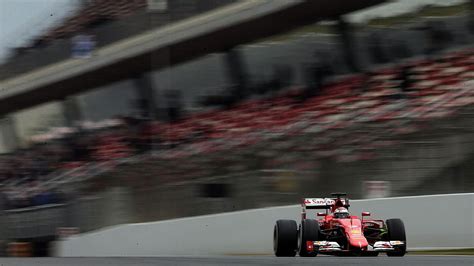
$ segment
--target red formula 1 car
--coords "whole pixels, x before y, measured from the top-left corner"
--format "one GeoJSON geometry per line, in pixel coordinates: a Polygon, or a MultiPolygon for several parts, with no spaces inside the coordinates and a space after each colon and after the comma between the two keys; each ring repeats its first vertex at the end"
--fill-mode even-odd
{"type": "Polygon", "coordinates": [[[302,205],[302,218],[300,226],[293,220],[278,220],[274,228],[273,242],[275,255],[291,257],[297,253],[303,257],[313,257],[318,254],[343,255],[377,256],[381,251],[390,256],[404,256],[406,252],[406,238],[404,225],[401,219],[376,220],[363,218],[371,214],[363,211],[361,218],[349,214],[348,209],[350,205],[345,193],[332,193],[333,198],[304,198],[302,205]],[[316,213],[322,219],[315,219],[307,218],[306,209],[322,209],[326,212],[316,213]]]}

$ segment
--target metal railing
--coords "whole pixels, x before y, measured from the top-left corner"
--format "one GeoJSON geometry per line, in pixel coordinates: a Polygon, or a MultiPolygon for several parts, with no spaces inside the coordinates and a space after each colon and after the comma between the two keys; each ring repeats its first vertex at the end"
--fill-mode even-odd
{"type": "Polygon", "coordinates": [[[66,204],[51,204],[48,205],[10,210],[5,210],[0,217],[3,230],[2,234],[4,239],[24,239],[49,236],[54,236],[58,227],[67,226],[66,204]]]}
{"type": "MultiPolygon", "coordinates": [[[[129,17],[119,20],[111,22],[93,29],[91,31],[96,37],[98,47],[103,47],[113,43],[158,27],[190,17],[236,1],[238,0],[211,1],[213,0],[199,0],[199,7],[190,10],[186,5],[182,6],[178,5],[171,5],[168,12],[161,14],[148,13],[143,11],[129,17]]],[[[12,57],[8,62],[0,66],[0,80],[33,70],[33,69],[47,65],[67,59],[71,57],[71,42],[69,38],[55,40],[50,44],[43,48],[34,48],[30,51],[23,54],[12,57]]]]}

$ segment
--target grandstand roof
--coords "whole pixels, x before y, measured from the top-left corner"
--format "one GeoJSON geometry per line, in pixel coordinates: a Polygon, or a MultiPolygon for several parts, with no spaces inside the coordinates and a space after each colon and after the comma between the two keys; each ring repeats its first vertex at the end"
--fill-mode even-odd
{"type": "Polygon", "coordinates": [[[356,1],[334,0],[273,0],[269,1],[244,1],[144,34],[122,41],[99,50],[94,58],[85,61],[69,60],[37,70],[0,82],[0,115],[36,105],[49,101],[59,99],[120,80],[144,72],[185,62],[206,54],[225,51],[235,46],[283,32],[324,19],[330,19],[357,10],[385,2],[387,0],[360,0],[356,1]]]}

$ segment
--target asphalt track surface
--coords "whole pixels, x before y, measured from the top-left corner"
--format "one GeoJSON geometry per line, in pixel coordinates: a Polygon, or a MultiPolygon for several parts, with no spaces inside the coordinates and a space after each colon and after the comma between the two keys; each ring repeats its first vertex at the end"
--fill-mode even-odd
{"type": "Polygon", "coordinates": [[[35,265],[45,266],[68,265],[76,266],[93,265],[161,265],[165,266],[186,265],[198,266],[211,265],[230,265],[234,266],[241,265],[329,265],[333,266],[338,265],[382,265],[386,266],[411,265],[430,266],[443,265],[474,265],[474,256],[430,256],[408,255],[404,257],[388,257],[384,256],[374,257],[343,257],[321,256],[314,258],[278,258],[271,256],[237,256],[191,257],[148,257],[144,258],[134,257],[91,258],[0,258],[0,266],[12,266],[35,265]]]}

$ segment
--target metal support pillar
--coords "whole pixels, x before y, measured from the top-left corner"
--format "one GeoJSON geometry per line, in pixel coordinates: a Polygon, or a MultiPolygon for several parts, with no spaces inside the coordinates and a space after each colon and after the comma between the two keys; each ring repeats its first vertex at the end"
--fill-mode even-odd
{"type": "Polygon", "coordinates": [[[338,17],[337,22],[337,30],[339,34],[345,61],[350,70],[354,72],[359,72],[360,68],[356,53],[357,49],[356,48],[356,43],[353,34],[353,29],[349,23],[342,17],[338,17]]]}

